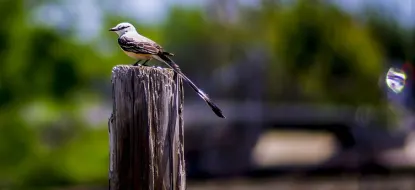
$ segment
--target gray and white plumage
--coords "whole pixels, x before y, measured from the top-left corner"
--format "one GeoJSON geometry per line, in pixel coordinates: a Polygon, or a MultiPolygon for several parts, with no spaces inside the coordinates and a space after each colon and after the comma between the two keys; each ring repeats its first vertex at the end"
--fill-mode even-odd
{"type": "Polygon", "coordinates": [[[162,47],[153,41],[143,36],[138,33],[133,25],[129,23],[123,23],[119,24],[109,30],[117,33],[119,37],[118,39],[118,43],[124,52],[131,57],[138,59],[142,56],[146,58],[153,58],[149,55],[156,55],[160,52],[167,55],[173,56],[173,54],[164,51],[162,47]]]}
{"type": "Polygon", "coordinates": [[[190,80],[187,76],[183,74],[180,68],[170,57],[175,55],[166,51],[159,45],[155,42],[143,36],[138,33],[133,25],[127,22],[123,22],[114,27],[109,30],[117,33],[118,37],[118,43],[123,51],[129,56],[137,60],[146,60],[145,63],[150,60],[155,59],[164,63],[170,67],[183,78],[198,95],[210,106],[212,110],[218,117],[225,118],[225,117],[219,107],[215,105],[211,99],[190,80]]]}

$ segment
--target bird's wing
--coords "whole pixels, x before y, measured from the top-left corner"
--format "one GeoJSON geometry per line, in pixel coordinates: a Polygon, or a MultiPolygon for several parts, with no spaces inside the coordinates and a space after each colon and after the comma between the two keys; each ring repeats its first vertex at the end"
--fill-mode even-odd
{"type": "Polygon", "coordinates": [[[133,36],[124,35],[118,38],[118,42],[120,46],[124,51],[131,52],[139,54],[150,54],[155,55],[159,53],[162,49],[159,45],[153,42],[149,41],[140,40],[140,38],[136,38],[133,36]]]}

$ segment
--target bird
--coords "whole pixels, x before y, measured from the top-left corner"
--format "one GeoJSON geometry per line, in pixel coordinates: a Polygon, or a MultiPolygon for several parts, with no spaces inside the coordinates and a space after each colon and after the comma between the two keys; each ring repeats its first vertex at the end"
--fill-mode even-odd
{"type": "Polygon", "coordinates": [[[180,68],[170,57],[174,56],[174,54],[166,51],[158,44],[152,40],[138,33],[135,27],[130,23],[126,22],[122,22],[113,27],[108,30],[114,32],[118,35],[118,43],[124,53],[128,56],[132,58],[138,60],[132,65],[136,66],[140,65],[147,66],[147,62],[153,59],[157,60],[165,64],[171,68],[184,79],[189,86],[203,99],[217,116],[221,118],[226,118],[223,114],[222,110],[208,97],[208,95],[204,92],[197,86],[182,72],[180,68]],[[142,61],[145,61],[141,64],[138,64],[142,61]]]}

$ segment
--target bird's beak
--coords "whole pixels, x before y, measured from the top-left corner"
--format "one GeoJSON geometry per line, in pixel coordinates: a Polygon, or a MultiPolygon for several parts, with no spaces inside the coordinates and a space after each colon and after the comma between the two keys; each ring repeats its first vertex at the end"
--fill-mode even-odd
{"type": "Polygon", "coordinates": [[[117,31],[117,30],[114,26],[114,28],[109,29],[109,31],[117,31]]]}

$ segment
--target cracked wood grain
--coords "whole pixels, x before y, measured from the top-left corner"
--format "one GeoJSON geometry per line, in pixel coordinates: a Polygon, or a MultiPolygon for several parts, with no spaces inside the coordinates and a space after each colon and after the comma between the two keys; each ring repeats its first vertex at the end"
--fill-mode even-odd
{"type": "Polygon", "coordinates": [[[180,77],[170,69],[166,69],[138,66],[117,66],[113,68],[112,75],[113,111],[108,122],[109,127],[110,149],[109,184],[111,190],[184,190],[186,185],[185,174],[183,124],[183,101],[184,97],[183,88],[183,83],[180,77]]]}

